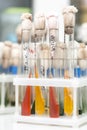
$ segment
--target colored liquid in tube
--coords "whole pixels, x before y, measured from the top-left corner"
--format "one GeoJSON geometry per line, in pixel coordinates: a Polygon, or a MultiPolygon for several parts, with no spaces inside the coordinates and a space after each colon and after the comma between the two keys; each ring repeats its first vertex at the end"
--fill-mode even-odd
{"type": "MultiPolygon", "coordinates": [[[[27,116],[29,116],[31,113],[31,86],[27,86],[26,89],[23,101],[21,107],[21,114],[27,116]]],[[[29,77],[30,79],[31,76],[31,71],[29,77]]]]}
{"type": "Polygon", "coordinates": [[[41,90],[39,86],[35,86],[35,96],[36,94],[35,99],[35,110],[36,114],[40,115],[43,114],[44,114],[45,108],[44,100],[42,95],[41,90]]]}
{"type": "Polygon", "coordinates": [[[55,117],[59,117],[59,104],[58,104],[56,95],[54,87],[49,87],[49,98],[50,96],[49,103],[49,113],[50,117],[57,118],[55,117]]]}
{"type": "Polygon", "coordinates": [[[22,103],[21,110],[21,114],[27,116],[29,116],[31,113],[31,86],[27,86],[26,89],[25,95],[22,103]]]}
{"type": "MultiPolygon", "coordinates": [[[[55,76],[54,59],[55,59],[54,55],[55,49],[57,45],[57,44],[59,41],[58,34],[59,36],[58,31],[59,33],[58,28],[58,17],[55,15],[51,15],[53,16],[49,15],[48,20],[49,35],[49,40],[50,52],[49,56],[50,54],[49,65],[49,77],[54,77],[55,76]]],[[[49,89],[49,116],[55,118],[59,117],[59,112],[60,114],[59,109],[58,97],[58,93],[56,93],[56,91],[58,88],[57,89],[53,86],[50,86],[49,89]]]]}
{"type": "MultiPolygon", "coordinates": [[[[59,89],[52,86],[50,86],[49,89],[49,116],[53,118],[55,118],[59,117],[60,113],[60,107],[58,101],[58,93],[57,90],[59,89]]],[[[53,68],[49,70],[49,74],[50,78],[53,77],[52,73],[53,75],[52,70],[53,68]]],[[[51,64],[52,66],[52,62],[51,60],[51,64]]]]}
{"type": "MultiPolygon", "coordinates": [[[[64,87],[64,111],[65,115],[70,116],[72,115],[73,111],[73,98],[72,95],[73,97],[72,88],[70,88],[64,87]]],[[[66,79],[69,78],[68,70],[66,70],[65,73],[65,77],[66,79]]]]}
{"type": "Polygon", "coordinates": [[[82,108],[83,110],[82,99],[82,89],[84,88],[78,88],[77,98],[78,100],[77,106],[78,110],[78,114],[81,115],[83,111],[82,108]]]}
{"type": "MultiPolygon", "coordinates": [[[[55,91],[56,91],[55,87],[51,86],[49,88],[49,116],[53,118],[55,118],[59,117],[60,111],[60,107],[58,101],[58,96],[55,91]]],[[[58,30],[59,29],[49,29],[49,36],[50,50],[51,51],[50,54],[51,56],[50,61],[49,76],[52,75],[53,78],[55,76],[54,65],[53,67],[54,57],[54,53],[56,45],[56,42],[59,40],[55,38],[57,38],[56,34],[57,36],[58,30]]]]}
{"type": "Polygon", "coordinates": [[[69,93],[71,93],[70,90],[71,92],[70,88],[66,88],[65,86],[64,91],[64,112],[67,116],[71,116],[73,112],[73,103],[72,94],[69,93]]]}
{"type": "Polygon", "coordinates": [[[64,88],[59,88],[59,100],[60,112],[60,116],[63,116],[64,114],[64,88]]]}
{"type": "MultiPolygon", "coordinates": [[[[21,16],[22,24],[21,22],[22,28],[22,44],[23,42],[22,47],[22,55],[23,69],[22,67],[23,71],[23,74],[25,74],[29,75],[29,79],[31,76],[31,70],[29,73],[30,68],[29,63],[30,58],[29,57],[29,44],[31,41],[31,34],[32,24],[31,19],[32,15],[27,13],[27,17],[26,18],[26,13],[21,16]]],[[[22,111],[21,109],[21,114],[24,115],[30,115],[31,113],[31,86],[28,85],[26,88],[26,89],[23,101],[21,107],[22,111]]]]}
{"type": "Polygon", "coordinates": [[[35,114],[35,99],[32,105],[31,112],[31,114],[35,114]]]}
{"type": "Polygon", "coordinates": [[[82,96],[82,112],[85,113],[87,112],[87,97],[86,99],[87,95],[87,86],[83,86],[85,87],[81,88],[82,92],[81,90],[82,94],[81,92],[82,96]]]}
{"type": "MultiPolygon", "coordinates": [[[[78,11],[76,7],[72,8],[72,6],[68,6],[66,9],[66,12],[64,8],[63,12],[64,26],[64,44],[65,42],[67,52],[66,53],[66,57],[65,61],[66,61],[64,65],[64,70],[65,68],[64,74],[64,78],[66,79],[73,78],[74,76],[74,35],[75,19],[75,15],[78,11]],[[71,13],[71,10],[73,10],[73,13],[71,13]],[[68,18],[68,22],[67,20],[68,18]]],[[[71,116],[73,113],[73,91],[71,87],[69,88],[65,87],[64,90],[64,112],[67,116],[71,116]]]]}
{"type": "MultiPolygon", "coordinates": [[[[49,113],[50,117],[55,118],[59,117],[60,113],[60,107],[58,101],[58,91],[56,94],[56,90],[57,90],[59,89],[52,86],[50,86],[49,89],[49,113]]],[[[49,76],[52,77],[53,77],[54,73],[53,63],[53,59],[51,57],[51,69],[49,71],[49,76]]]]}
{"type": "MultiPolygon", "coordinates": [[[[35,86],[35,113],[39,115],[40,115],[44,114],[45,110],[45,101],[42,94],[41,87],[39,86],[35,86]]],[[[35,77],[38,78],[38,71],[36,65],[35,66],[35,77]]]]}
{"type": "MultiPolygon", "coordinates": [[[[32,108],[31,109],[33,114],[41,115],[44,114],[45,110],[45,101],[43,95],[42,90],[40,86],[35,86],[34,89],[35,94],[34,92],[35,97],[32,99],[34,99],[32,104],[32,108]]],[[[34,78],[39,78],[39,73],[38,75],[39,71],[37,63],[37,42],[39,42],[39,37],[37,36],[35,36],[34,41],[34,56],[33,54],[34,58],[33,72],[34,76],[33,74],[34,78]]]]}

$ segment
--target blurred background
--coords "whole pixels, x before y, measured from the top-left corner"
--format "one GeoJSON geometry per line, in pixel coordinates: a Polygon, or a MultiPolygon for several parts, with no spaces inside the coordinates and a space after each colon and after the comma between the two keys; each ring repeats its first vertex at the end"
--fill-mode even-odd
{"type": "Polygon", "coordinates": [[[20,15],[24,12],[28,12],[32,10],[32,0],[14,0],[16,1],[12,0],[0,0],[0,41],[9,40],[13,41],[11,42],[16,42],[17,40],[16,33],[15,35],[15,30],[17,26],[20,22],[20,15]]]}
{"type": "Polygon", "coordinates": [[[45,12],[46,13],[50,11],[55,11],[59,14],[60,13],[62,8],[66,5],[74,5],[78,8],[79,12],[77,13],[76,22],[76,26],[75,33],[76,31],[75,39],[79,41],[83,41],[87,42],[87,37],[85,32],[87,27],[87,0],[78,0],[80,1],[72,0],[60,0],[62,1],[54,0],[23,0],[4,0],[0,0],[0,41],[11,40],[13,42],[17,42],[17,37],[15,31],[17,26],[20,22],[20,15],[24,12],[32,12],[33,15],[39,11],[45,12]]]}

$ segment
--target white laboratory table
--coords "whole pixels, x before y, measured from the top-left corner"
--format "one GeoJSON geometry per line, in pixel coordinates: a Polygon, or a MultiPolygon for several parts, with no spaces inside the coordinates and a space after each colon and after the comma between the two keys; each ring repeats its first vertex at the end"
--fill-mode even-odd
{"type": "Polygon", "coordinates": [[[85,124],[86,125],[79,127],[81,128],[73,128],[65,127],[53,126],[49,125],[51,126],[45,125],[47,126],[42,125],[30,124],[16,123],[15,121],[14,114],[9,114],[11,115],[6,114],[8,115],[0,115],[0,130],[30,130],[28,129],[33,130],[43,130],[41,129],[50,130],[86,130],[87,129],[87,125],[85,124]]]}

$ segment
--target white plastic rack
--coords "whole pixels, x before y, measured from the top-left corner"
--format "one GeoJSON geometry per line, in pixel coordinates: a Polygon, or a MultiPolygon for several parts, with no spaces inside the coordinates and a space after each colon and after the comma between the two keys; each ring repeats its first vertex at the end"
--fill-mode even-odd
{"type": "Polygon", "coordinates": [[[13,79],[15,76],[15,75],[1,74],[0,77],[1,91],[1,101],[0,110],[0,114],[7,114],[15,112],[15,107],[11,106],[5,106],[5,97],[6,85],[4,84],[9,83],[13,83],[13,79]]]}
{"type": "Polygon", "coordinates": [[[40,124],[51,125],[63,126],[72,127],[78,127],[85,124],[87,121],[87,115],[86,113],[81,115],[77,115],[77,88],[87,86],[87,78],[79,78],[67,79],[59,78],[61,79],[55,78],[42,78],[44,79],[40,78],[36,79],[37,78],[30,78],[20,77],[21,76],[14,78],[13,83],[15,85],[15,89],[16,97],[15,95],[16,109],[16,120],[17,122],[28,123],[40,124]],[[50,86],[59,87],[63,87],[67,86],[68,87],[72,87],[73,89],[73,107],[74,105],[73,112],[73,116],[71,117],[61,116],[58,118],[52,118],[45,116],[39,116],[35,115],[27,116],[23,116],[19,114],[19,102],[18,104],[19,96],[19,87],[20,85],[23,86],[29,85],[34,86],[38,85],[41,86],[45,86],[49,87],[50,86]]]}

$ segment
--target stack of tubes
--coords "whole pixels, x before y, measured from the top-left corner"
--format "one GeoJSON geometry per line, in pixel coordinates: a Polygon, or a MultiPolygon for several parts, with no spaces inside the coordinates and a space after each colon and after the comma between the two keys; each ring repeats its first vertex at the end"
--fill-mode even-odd
{"type": "MultiPolygon", "coordinates": [[[[63,78],[67,79],[74,78],[79,78],[84,75],[85,77],[86,75],[86,62],[86,45],[82,43],[80,44],[74,40],[75,17],[76,12],[78,11],[76,7],[72,6],[69,6],[63,9],[64,27],[64,43],[59,42],[59,26],[58,17],[57,15],[53,13],[46,17],[43,12],[36,15],[34,21],[32,21],[32,14],[28,13],[24,13],[21,17],[22,21],[22,53],[23,67],[22,65],[23,73],[24,75],[29,77],[30,78],[63,78]],[[84,60],[84,66],[82,63],[84,60]],[[84,50],[84,54],[83,56],[83,52],[84,50]]],[[[30,86],[26,86],[25,94],[21,105],[21,115],[28,116],[33,114],[40,115],[46,115],[52,118],[57,118],[61,116],[72,116],[73,114],[73,89],[66,86],[61,87],[63,88],[52,86],[47,87],[45,86],[32,86],[28,85],[30,86]]],[[[87,101],[84,101],[83,95],[80,89],[82,88],[79,88],[77,96],[78,103],[78,107],[77,108],[78,114],[82,114],[82,111],[87,111],[86,110],[85,106],[83,110],[83,102],[87,103],[87,101]]],[[[83,93],[85,93],[84,89],[83,91],[82,89],[83,93]]]]}

